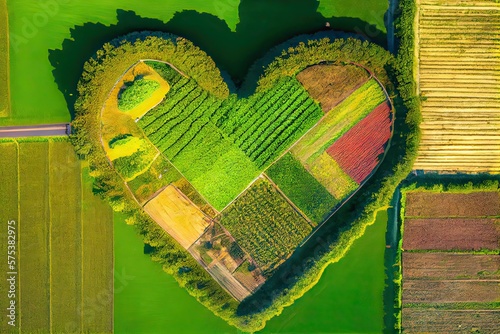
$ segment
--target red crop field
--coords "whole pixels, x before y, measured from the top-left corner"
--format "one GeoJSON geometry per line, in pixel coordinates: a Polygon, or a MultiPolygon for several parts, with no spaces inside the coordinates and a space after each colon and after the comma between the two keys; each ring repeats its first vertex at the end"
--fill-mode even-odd
{"type": "Polygon", "coordinates": [[[461,218],[457,219],[405,219],[405,233],[403,243],[403,250],[475,250],[486,249],[495,250],[499,248],[500,225],[498,220],[492,219],[466,219],[461,218]]]}
{"type": "Polygon", "coordinates": [[[374,109],[369,115],[359,122],[341,137],[327,149],[327,153],[336,161],[347,174],[359,184],[363,182],[368,177],[379,162],[379,156],[384,153],[384,148],[391,135],[391,109],[388,103],[384,102],[374,109]]]}

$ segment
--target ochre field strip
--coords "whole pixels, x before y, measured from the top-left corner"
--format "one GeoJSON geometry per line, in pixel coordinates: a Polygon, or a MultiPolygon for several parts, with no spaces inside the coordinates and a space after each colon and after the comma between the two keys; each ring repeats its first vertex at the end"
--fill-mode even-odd
{"type": "MultiPolygon", "coordinates": [[[[0,153],[3,163],[0,164],[0,174],[1,178],[0,187],[0,194],[2,194],[2,205],[0,211],[0,217],[2,229],[0,232],[0,251],[5,257],[0,263],[0,269],[3,275],[11,271],[8,266],[7,261],[8,241],[7,222],[10,220],[16,220],[16,233],[18,237],[17,225],[18,221],[18,186],[17,149],[17,145],[13,142],[7,143],[0,143],[0,153]]],[[[6,313],[10,303],[8,296],[9,284],[5,284],[6,277],[2,277],[2,284],[0,284],[0,309],[6,313]]],[[[6,314],[2,314],[0,321],[0,333],[17,333],[16,329],[6,323],[11,320],[6,317],[6,314]]],[[[19,302],[18,298],[13,298],[16,302],[16,309],[19,310],[19,302]]],[[[16,311],[16,324],[18,327],[19,321],[19,315],[16,311]]],[[[19,257],[18,251],[14,256],[18,261],[19,257]]],[[[19,290],[19,282],[17,279],[16,284],[19,290]]]]}
{"type": "Polygon", "coordinates": [[[50,181],[49,188],[52,194],[57,194],[50,196],[51,222],[51,250],[50,254],[51,260],[51,308],[52,332],[76,332],[81,331],[81,314],[79,310],[81,306],[81,266],[80,262],[81,256],[81,198],[80,194],[81,172],[80,164],[71,145],[66,142],[50,142],[50,172],[49,177],[50,181]]]}
{"type": "Polygon", "coordinates": [[[21,331],[26,333],[35,332],[50,332],[50,293],[49,240],[50,236],[49,223],[50,219],[49,206],[49,194],[48,177],[49,173],[48,154],[48,142],[37,142],[35,143],[19,143],[21,163],[19,173],[20,181],[20,204],[21,216],[19,222],[19,230],[20,242],[19,249],[20,255],[19,260],[20,284],[22,288],[20,292],[20,311],[21,331]]]}
{"type": "Polygon", "coordinates": [[[422,97],[422,136],[419,153],[414,169],[460,172],[500,172],[500,42],[500,3],[492,1],[423,0],[417,1],[418,10],[416,45],[417,52],[419,93],[422,97]]]}
{"type": "Polygon", "coordinates": [[[113,245],[113,213],[108,205],[92,193],[92,180],[88,174],[88,169],[83,169],[82,174],[82,185],[83,189],[82,208],[83,246],[82,263],[82,297],[83,301],[82,308],[82,328],[84,333],[113,333],[113,272],[114,268],[113,245]]]}

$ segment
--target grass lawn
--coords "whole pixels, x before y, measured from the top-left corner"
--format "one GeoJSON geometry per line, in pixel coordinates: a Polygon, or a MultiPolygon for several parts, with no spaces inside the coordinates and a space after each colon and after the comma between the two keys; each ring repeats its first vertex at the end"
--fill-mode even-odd
{"type": "MultiPolygon", "coordinates": [[[[7,222],[10,220],[16,220],[15,226],[17,231],[18,213],[18,185],[17,148],[16,143],[12,142],[0,142],[0,153],[3,163],[0,164],[0,193],[5,195],[2,197],[0,219],[2,222],[2,233],[0,233],[0,251],[7,256],[8,248],[8,243],[7,222]]],[[[2,284],[0,284],[0,294],[2,297],[0,300],[0,308],[5,311],[9,305],[9,299],[7,298],[8,290],[8,285],[3,283],[7,281],[2,280],[2,284]]],[[[6,322],[10,320],[4,314],[0,321],[0,333],[10,333],[12,328],[6,322]]],[[[4,273],[11,271],[8,267],[7,258],[0,263],[0,270],[4,273]]],[[[18,319],[20,313],[16,312],[16,318],[18,319]]],[[[17,296],[14,300],[19,303],[17,296]]],[[[19,279],[15,284],[19,285],[19,279]]]]}
{"type": "Polygon", "coordinates": [[[166,274],[158,263],[152,262],[148,255],[144,255],[144,245],[140,236],[138,236],[133,226],[128,226],[120,216],[116,214],[114,231],[115,241],[115,271],[123,275],[115,277],[114,313],[115,317],[114,327],[115,333],[126,334],[142,333],[147,334],[170,333],[184,334],[201,333],[213,334],[228,333],[236,333],[236,329],[219,318],[189,295],[187,291],[179,286],[172,276],[166,274]]]}
{"type": "MultiPolygon", "coordinates": [[[[212,2],[200,0],[179,1],[167,0],[160,5],[151,0],[139,1],[123,0],[118,4],[111,0],[67,1],[50,1],[59,5],[42,8],[39,2],[28,0],[8,0],[8,6],[11,43],[10,48],[12,118],[0,119],[0,125],[7,124],[62,122],[70,120],[66,99],[58,88],[58,82],[71,105],[73,100],[77,81],[81,73],[83,61],[90,57],[102,43],[128,31],[141,28],[162,29],[185,36],[208,52],[220,66],[236,78],[241,79],[251,64],[271,47],[297,34],[315,31],[325,26],[327,19],[336,29],[360,32],[384,42],[383,34],[372,29],[364,22],[355,19],[362,19],[384,31],[383,16],[388,7],[387,0],[366,1],[361,6],[352,6],[352,2],[347,0],[330,1],[294,0],[291,4],[280,2],[270,3],[264,0],[250,1],[227,0],[222,2],[212,2]],[[63,41],[71,37],[70,29],[88,22],[95,23],[84,30],[78,29],[75,43],[66,43],[66,47],[75,47],[69,53],[60,55],[63,64],[59,66],[56,83],[52,72],[54,68],[49,60],[50,50],[61,49],[63,41]],[[130,13],[120,12],[120,24],[108,30],[106,26],[117,23],[117,9],[134,11],[137,15],[159,20],[141,20],[130,13]],[[191,10],[174,15],[183,10],[191,10]]],[[[56,63],[52,52],[52,62],[56,63]]]]}
{"type": "Polygon", "coordinates": [[[317,285],[291,306],[285,309],[281,315],[270,320],[266,327],[261,333],[382,333],[384,310],[383,306],[385,234],[387,222],[387,210],[378,212],[375,224],[367,228],[363,236],[354,242],[353,246],[339,262],[332,264],[326,269],[317,285]]]}

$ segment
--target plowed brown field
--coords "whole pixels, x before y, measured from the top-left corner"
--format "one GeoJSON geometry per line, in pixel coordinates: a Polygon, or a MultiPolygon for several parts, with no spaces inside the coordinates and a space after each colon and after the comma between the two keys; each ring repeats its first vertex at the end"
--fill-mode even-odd
{"type": "Polygon", "coordinates": [[[481,255],[465,254],[443,253],[411,253],[405,252],[403,255],[403,271],[405,279],[420,279],[424,280],[433,279],[495,279],[500,280],[500,255],[481,255]]]}
{"type": "Polygon", "coordinates": [[[470,219],[462,218],[454,218],[450,219],[406,219],[405,222],[403,245],[403,250],[476,250],[485,249],[494,250],[499,249],[500,224],[498,220],[492,219],[482,219],[474,218],[470,219]]]}
{"type": "Polygon", "coordinates": [[[405,280],[403,283],[403,304],[410,303],[445,303],[468,302],[492,302],[499,301],[500,297],[500,281],[496,280],[481,281],[475,280],[405,280]]]}
{"type": "Polygon", "coordinates": [[[436,193],[421,191],[407,192],[406,208],[405,217],[431,218],[446,217],[473,217],[500,216],[500,192],[475,192],[467,194],[453,193],[436,193]]]}
{"type": "Polygon", "coordinates": [[[500,310],[441,310],[430,308],[403,308],[402,314],[404,333],[408,334],[417,333],[449,334],[454,333],[461,333],[465,334],[476,333],[481,333],[496,334],[500,333],[500,310]]]}

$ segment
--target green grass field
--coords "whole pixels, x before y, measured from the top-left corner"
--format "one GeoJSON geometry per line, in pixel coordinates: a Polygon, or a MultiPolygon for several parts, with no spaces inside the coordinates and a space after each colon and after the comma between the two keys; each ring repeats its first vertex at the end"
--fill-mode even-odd
{"type": "Polygon", "coordinates": [[[9,81],[9,58],[8,21],[7,0],[0,0],[0,84],[0,117],[5,117],[9,116],[10,112],[10,104],[9,81]]]}
{"type": "Polygon", "coordinates": [[[78,47],[61,58],[67,62],[60,70],[59,84],[69,99],[74,92],[83,62],[105,42],[131,29],[162,28],[189,38],[212,56],[219,66],[237,78],[242,78],[251,64],[271,47],[298,34],[312,31],[322,28],[327,20],[331,21],[333,27],[339,30],[358,31],[383,42],[385,31],[383,17],[389,3],[384,0],[368,1],[361,6],[352,6],[352,2],[347,0],[296,1],[292,4],[266,1],[230,0],[219,2],[196,0],[183,1],[167,0],[160,5],[151,1],[122,0],[119,4],[113,0],[65,1],[47,1],[47,3],[61,3],[55,6],[42,6],[37,2],[29,0],[8,1],[11,46],[10,73],[12,118],[0,120],[0,124],[43,123],[68,121],[70,117],[65,98],[54,79],[48,50],[61,49],[63,41],[71,37],[70,29],[88,22],[100,22],[98,26],[94,25],[76,34],[78,47]],[[117,9],[134,11],[139,16],[160,20],[156,22],[142,20],[121,11],[119,25],[108,30],[106,26],[117,24],[117,9]],[[381,32],[371,29],[367,23],[375,25],[381,32]],[[175,16],[173,15],[184,10],[192,10],[175,16]],[[37,65],[33,71],[33,64],[37,65]]]}
{"type": "Polygon", "coordinates": [[[290,153],[289,152],[267,170],[266,173],[278,186],[290,200],[294,202],[309,218],[316,223],[320,223],[339,201],[332,196],[290,153]]]}
{"type": "MultiPolygon", "coordinates": [[[[0,189],[4,195],[0,220],[15,219],[18,223],[18,273],[19,319],[22,333],[68,333],[77,332],[112,333],[113,230],[111,209],[99,199],[92,194],[88,175],[82,184],[82,167],[69,142],[57,140],[44,140],[35,142],[19,141],[19,165],[17,157],[17,142],[0,142],[0,155],[10,161],[0,166],[0,189]],[[19,213],[17,201],[18,195],[20,200],[19,213]]],[[[7,252],[3,232],[0,241],[1,252],[7,252]]],[[[10,333],[2,318],[0,332],[10,333]]],[[[0,286],[1,293],[7,288],[3,282],[0,286]]]]}
{"type": "MultiPolygon", "coordinates": [[[[0,234],[0,250],[3,254],[7,254],[8,248],[8,242],[7,221],[14,220],[16,221],[15,227],[18,228],[18,195],[17,197],[18,181],[17,154],[17,145],[13,142],[0,142],[0,154],[4,163],[0,163],[0,174],[1,178],[0,187],[0,193],[3,194],[0,218],[4,223],[2,225],[2,230],[0,234]]],[[[0,285],[0,293],[2,297],[0,300],[0,308],[5,311],[9,305],[9,300],[7,296],[9,288],[3,281],[0,285]]],[[[6,316],[2,316],[0,322],[0,332],[5,333],[15,333],[18,331],[10,331],[10,326],[6,323],[10,320],[6,316]]],[[[6,259],[0,263],[0,269],[4,273],[10,272],[6,259]]],[[[18,306],[19,300],[17,295],[14,299],[18,306]]],[[[19,313],[16,311],[16,318],[19,319],[19,313]]],[[[19,280],[17,280],[15,285],[19,286],[19,280]]],[[[16,248],[19,246],[16,242],[16,248]]]]}
{"type": "Polygon", "coordinates": [[[267,334],[290,333],[304,334],[313,333],[359,333],[368,334],[383,333],[384,300],[383,296],[384,286],[384,269],[385,233],[388,219],[386,210],[378,211],[375,224],[367,228],[363,236],[356,240],[343,258],[339,261],[328,266],[317,284],[301,298],[295,301],[293,305],[286,308],[281,315],[270,320],[264,330],[258,333],[267,334]]]}

